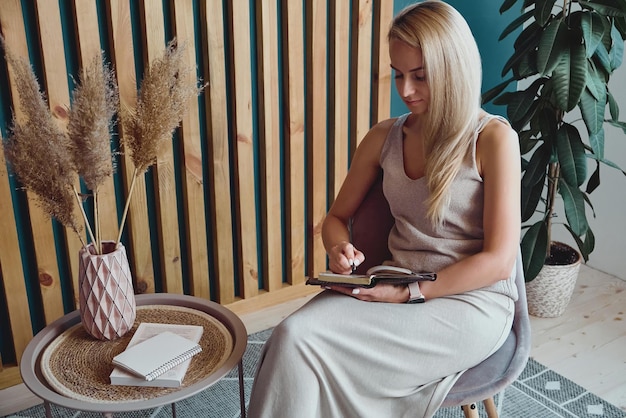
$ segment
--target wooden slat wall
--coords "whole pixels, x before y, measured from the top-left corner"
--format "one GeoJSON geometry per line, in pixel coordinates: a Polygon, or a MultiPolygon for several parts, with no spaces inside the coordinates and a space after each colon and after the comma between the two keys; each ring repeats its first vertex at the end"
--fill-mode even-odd
{"type": "MultiPolygon", "coordinates": [[[[106,17],[111,47],[110,57],[116,72],[120,98],[120,107],[133,108],[137,98],[136,66],[135,49],[132,37],[132,28],[130,4],[124,0],[112,0],[106,3],[107,7],[106,17]]],[[[135,285],[136,292],[145,293],[153,293],[155,289],[155,283],[152,250],[153,243],[148,239],[150,232],[148,213],[148,203],[145,177],[139,176],[136,180],[125,227],[128,234],[128,240],[125,244],[128,248],[135,285]]],[[[130,188],[134,171],[134,167],[128,154],[123,154],[121,158],[121,170],[124,186],[123,196],[127,195],[130,188]]],[[[123,119],[125,115],[121,113],[119,126],[124,126],[123,119]]],[[[123,129],[119,134],[123,140],[124,134],[123,129]]]]}
{"type": "MultiPolygon", "coordinates": [[[[389,116],[390,77],[385,35],[393,10],[393,0],[315,1],[261,0],[141,2],[80,0],[65,3],[38,0],[25,9],[19,0],[0,0],[0,32],[15,55],[30,58],[58,125],[65,129],[73,85],[69,74],[78,79],[80,68],[102,51],[115,69],[122,106],[133,107],[144,68],[164,51],[169,38],[176,37],[186,48],[185,61],[194,66],[206,87],[202,95],[189,103],[189,109],[165,156],[137,180],[123,236],[138,293],[159,291],[190,294],[216,301],[238,312],[250,311],[316,291],[304,285],[305,278],[327,268],[320,230],[324,216],[345,176],[354,147],[372,124],[389,116]],[[34,17],[22,13],[33,9],[34,17]]],[[[11,330],[0,332],[1,359],[0,388],[16,383],[15,368],[28,341],[39,329],[76,307],[78,239],[41,213],[33,196],[23,191],[11,177],[0,147],[0,277],[6,303],[0,310],[9,313],[0,323],[11,330]]],[[[115,240],[124,200],[129,191],[134,168],[127,154],[119,156],[116,175],[100,189],[101,238],[115,240]]],[[[4,141],[8,137],[12,110],[22,118],[12,73],[2,53],[0,91],[4,105],[0,110],[0,132],[4,141]]],[[[124,133],[119,122],[113,142],[123,142],[124,133]]]]}

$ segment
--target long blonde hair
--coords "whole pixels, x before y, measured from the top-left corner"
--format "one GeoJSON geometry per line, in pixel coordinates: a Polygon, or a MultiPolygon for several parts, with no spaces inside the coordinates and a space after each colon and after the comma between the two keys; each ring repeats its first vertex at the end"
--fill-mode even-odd
{"type": "Polygon", "coordinates": [[[421,49],[426,80],[430,93],[430,103],[422,124],[426,159],[425,174],[429,189],[428,210],[428,217],[435,225],[443,224],[444,213],[450,201],[449,188],[457,173],[473,142],[473,134],[477,125],[481,102],[481,92],[482,70],[479,51],[471,31],[463,17],[451,6],[441,1],[428,0],[406,7],[393,19],[388,35],[388,41],[395,39],[402,41],[410,46],[421,49]]]}

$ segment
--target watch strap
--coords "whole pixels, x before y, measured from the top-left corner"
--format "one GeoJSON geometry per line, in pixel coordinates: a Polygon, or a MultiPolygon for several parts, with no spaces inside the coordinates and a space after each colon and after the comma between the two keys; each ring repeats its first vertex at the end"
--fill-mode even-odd
{"type": "Polygon", "coordinates": [[[425,299],[420,289],[419,284],[417,281],[408,284],[409,296],[409,300],[405,303],[421,303],[425,302],[425,299]]]}

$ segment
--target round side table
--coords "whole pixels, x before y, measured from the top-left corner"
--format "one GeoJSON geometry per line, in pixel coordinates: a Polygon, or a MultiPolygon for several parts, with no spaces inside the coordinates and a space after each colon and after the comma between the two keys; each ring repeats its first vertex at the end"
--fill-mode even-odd
{"type": "Polygon", "coordinates": [[[156,305],[178,306],[193,309],[208,314],[226,327],[232,336],[233,346],[230,355],[217,369],[191,384],[150,399],[102,403],[68,397],[56,391],[47,381],[42,371],[41,358],[47,346],[67,330],[80,323],[80,315],[78,309],[51,323],[37,334],[26,347],[20,362],[20,372],[25,385],[37,396],[43,399],[47,417],[51,417],[50,403],[67,408],[84,411],[99,412],[109,417],[116,412],[126,412],[157,407],[168,404],[172,404],[172,414],[176,416],[175,403],[192,396],[210,387],[224,377],[237,365],[238,367],[241,416],[245,418],[245,405],[242,358],[247,344],[247,332],[243,323],[233,312],[214,302],[192,296],[162,293],[136,295],[137,306],[156,305]]]}

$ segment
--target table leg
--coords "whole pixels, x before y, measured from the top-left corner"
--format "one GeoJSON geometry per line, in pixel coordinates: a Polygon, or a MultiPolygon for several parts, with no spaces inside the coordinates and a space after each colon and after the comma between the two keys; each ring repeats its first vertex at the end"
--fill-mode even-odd
{"type": "Polygon", "coordinates": [[[175,402],[172,402],[171,406],[172,410],[172,417],[175,418],[176,418],[177,414],[176,413],[176,409],[175,402]]]}
{"type": "Polygon", "coordinates": [[[52,418],[51,409],[50,403],[48,401],[44,401],[44,405],[45,413],[46,418],[52,418]]]}
{"type": "Polygon", "coordinates": [[[239,382],[240,402],[241,418],[246,418],[245,399],[244,387],[243,372],[243,359],[239,360],[238,368],[239,382]]]}

